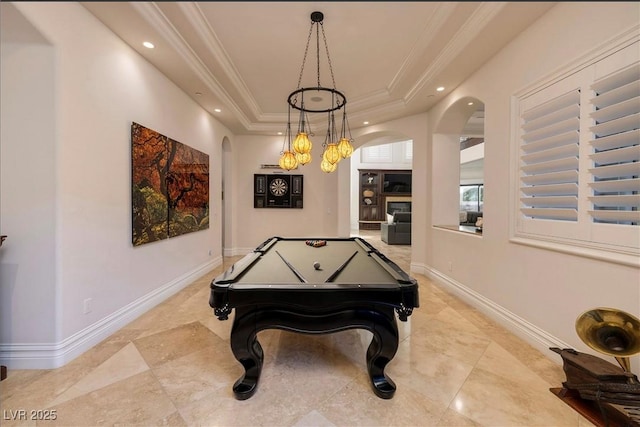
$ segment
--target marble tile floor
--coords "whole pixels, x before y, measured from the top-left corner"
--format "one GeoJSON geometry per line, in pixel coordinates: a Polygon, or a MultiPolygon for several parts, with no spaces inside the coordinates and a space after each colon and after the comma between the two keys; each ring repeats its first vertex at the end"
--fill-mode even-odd
{"type": "MultiPolygon", "coordinates": [[[[9,370],[8,378],[0,383],[0,423],[3,427],[43,425],[72,426],[315,426],[319,427],[350,426],[592,426],[589,422],[551,393],[549,387],[559,387],[565,378],[560,362],[551,360],[421,275],[412,275],[419,281],[421,305],[406,322],[399,322],[401,341],[398,352],[385,371],[397,384],[396,396],[388,401],[373,395],[366,373],[365,354],[371,335],[367,331],[353,330],[323,335],[310,335],[274,330],[261,331],[258,336],[266,355],[259,388],[253,397],[244,401],[234,399],[231,387],[244,370],[232,355],[229,345],[231,320],[219,322],[208,305],[210,281],[241,257],[225,258],[225,264],[199,279],[63,367],[50,370],[9,370]],[[31,415],[52,418],[56,420],[34,420],[31,415]]],[[[380,241],[379,230],[359,233],[408,273],[411,246],[389,246],[380,241]]]]}

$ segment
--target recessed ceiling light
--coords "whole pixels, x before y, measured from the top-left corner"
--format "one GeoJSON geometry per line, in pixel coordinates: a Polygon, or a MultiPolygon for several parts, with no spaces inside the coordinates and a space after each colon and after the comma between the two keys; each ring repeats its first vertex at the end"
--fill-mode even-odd
{"type": "Polygon", "coordinates": [[[281,132],[277,132],[277,135],[281,135],[284,133],[281,132]]]}
{"type": "Polygon", "coordinates": [[[445,88],[441,86],[435,89],[439,92],[441,92],[445,90],[445,88]]]}
{"type": "Polygon", "coordinates": [[[216,112],[219,113],[221,112],[221,109],[217,108],[213,110],[216,112]]]}
{"type": "Polygon", "coordinates": [[[370,123],[368,121],[364,121],[363,123],[364,125],[368,125],[370,123]]]}
{"type": "Polygon", "coordinates": [[[471,102],[468,102],[467,106],[468,105],[471,106],[475,103],[471,102]]]}
{"type": "Polygon", "coordinates": [[[143,41],[143,46],[147,48],[152,49],[155,47],[153,43],[146,41],[144,43],[143,41]]]}

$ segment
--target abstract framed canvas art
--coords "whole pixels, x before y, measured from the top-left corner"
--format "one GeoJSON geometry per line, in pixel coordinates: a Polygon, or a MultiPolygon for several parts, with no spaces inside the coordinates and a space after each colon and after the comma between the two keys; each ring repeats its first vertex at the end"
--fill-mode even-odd
{"type": "Polygon", "coordinates": [[[136,246],[209,228],[209,158],[207,154],[172,139],[155,131],[133,122],[131,128],[132,160],[132,244],[136,246]]]}

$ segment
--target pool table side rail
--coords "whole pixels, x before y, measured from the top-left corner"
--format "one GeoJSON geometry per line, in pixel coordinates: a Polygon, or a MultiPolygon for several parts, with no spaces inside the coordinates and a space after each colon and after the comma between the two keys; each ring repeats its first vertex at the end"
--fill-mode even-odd
{"type": "Polygon", "coordinates": [[[235,263],[228,269],[213,280],[210,286],[213,290],[214,284],[217,286],[222,286],[231,284],[239,280],[242,276],[253,264],[259,260],[263,253],[258,251],[253,251],[242,258],[235,263]]]}
{"type": "Polygon", "coordinates": [[[289,238],[273,237],[266,240],[253,251],[237,262],[225,272],[215,278],[210,284],[211,292],[209,303],[216,313],[220,310],[227,312],[236,307],[259,304],[270,304],[279,293],[286,297],[286,305],[311,311],[320,310],[336,305],[336,300],[341,302],[337,305],[349,306],[358,303],[366,305],[376,300],[377,304],[388,305],[402,309],[410,309],[419,307],[418,282],[408,275],[396,264],[360,237],[312,239],[306,238],[289,238]],[[313,240],[342,241],[351,240],[358,244],[397,281],[397,285],[361,285],[327,284],[319,286],[303,284],[278,284],[263,285],[257,284],[239,287],[231,286],[242,278],[244,273],[280,240],[296,240],[300,241],[313,240]],[[312,298],[308,297],[312,286],[314,294],[312,298]]]}

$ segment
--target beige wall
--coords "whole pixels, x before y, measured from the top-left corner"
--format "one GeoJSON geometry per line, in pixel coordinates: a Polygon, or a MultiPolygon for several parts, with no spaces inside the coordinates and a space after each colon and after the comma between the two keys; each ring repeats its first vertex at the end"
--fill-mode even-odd
{"type": "MultiPolygon", "coordinates": [[[[485,105],[485,142],[484,179],[485,184],[484,233],[481,238],[433,228],[437,221],[415,226],[426,233],[427,246],[424,258],[413,260],[422,264],[415,269],[433,277],[493,316],[547,353],[552,359],[560,359],[546,349],[551,345],[568,345],[581,351],[590,351],[575,334],[574,322],[583,311],[600,306],[614,307],[640,316],[640,272],[638,268],[548,249],[544,249],[512,243],[510,237],[513,180],[511,157],[512,153],[511,98],[518,91],[550,75],[561,75],[558,71],[581,60],[605,41],[628,39],[632,33],[638,39],[640,8],[637,3],[589,2],[568,2],[558,4],[429,112],[430,129],[438,129],[452,104],[466,97],[478,97],[485,105]]],[[[433,154],[433,165],[441,165],[442,135],[429,136],[429,152],[433,154]]],[[[443,199],[437,181],[445,171],[434,168],[432,177],[433,207],[443,199]]],[[[448,215],[434,208],[439,215],[448,215]]]]}
{"type": "Polygon", "coordinates": [[[2,3],[3,15],[18,11],[47,42],[14,42],[3,28],[2,51],[2,232],[11,236],[2,249],[0,359],[11,367],[52,367],[62,365],[221,262],[220,223],[221,142],[229,133],[219,123],[77,3],[2,3]],[[133,120],[210,155],[211,224],[210,229],[134,248],[131,242],[131,179],[130,128],[133,120]],[[84,314],[84,300],[91,298],[91,312],[84,314]],[[24,70],[36,70],[32,77],[24,70]]]}
{"type": "Polygon", "coordinates": [[[232,154],[233,160],[233,190],[230,196],[234,207],[233,220],[236,225],[232,253],[237,254],[244,254],[254,249],[266,239],[273,236],[288,237],[328,237],[338,235],[337,192],[339,188],[338,173],[326,174],[320,170],[317,151],[321,142],[314,141],[315,145],[312,162],[289,172],[275,171],[271,169],[261,169],[261,164],[278,164],[284,137],[246,136],[237,136],[233,142],[232,154]],[[275,174],[273,173],[303,174],[304,207],[301,209],[253,208],[253,182],[254,174],[275,174]]]}

